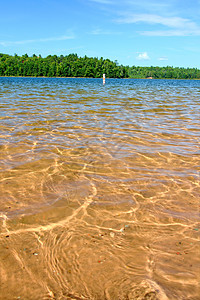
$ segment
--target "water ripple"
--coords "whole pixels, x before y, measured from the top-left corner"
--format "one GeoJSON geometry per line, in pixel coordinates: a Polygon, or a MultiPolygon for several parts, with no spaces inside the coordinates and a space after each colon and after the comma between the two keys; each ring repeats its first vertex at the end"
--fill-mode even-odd
{"type": "Polygon", "coordinates": [[[100,79],[12,78],[0,78],[0,260],[0,299],[108,299],[153,299],[157,300],[198,299],[199,267],[199,197],[200,193],[199,176],[200,114],[199,95],[200,87],[198,81],[171,80],[107,80],[105,87],[100,79]]]}

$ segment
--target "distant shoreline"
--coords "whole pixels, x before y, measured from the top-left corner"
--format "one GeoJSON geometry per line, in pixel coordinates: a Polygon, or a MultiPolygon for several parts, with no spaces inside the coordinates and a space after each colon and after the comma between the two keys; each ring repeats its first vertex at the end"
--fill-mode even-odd
{"type": "MultiPolygon", "coordinates": [[[[38,76],[0,76],[0,78],[45,78],[49,79],[51,78],[55,78],[60,79],[58,78],[67,79],[94,79],[103,80],[103,78],[89,77],[58,77],[38,76]]],[[[128,80],[132,79],[143,80],[188,80],[186,81],[193,80],[200,80],[200,79],[196,78],[190,78],[192,79],[186,78],[187,79],[179,78],[146,78],[122,78],[106,77],[106,79],[128,80]]]]}
{"type": "Polygon", "coordinates": [[[93,57],[86,57],[88,56],[81,57],[76,54],[69,54],[65,56],[49,55],[44,58],[34,55],[30,57],[26,54],[21,56],[17,55],[11,55],[0,53],[0,76],[7,77],[56,78],[102,78],[105,73],[106,78],[141,79],[162,79],[187,80],[200,79],[200,69],[195,68],[188,68],[167,66],[163,67],[153,66],[137,66],[121,65],[116,61],[112,61],[108,59],[93,57]]]}

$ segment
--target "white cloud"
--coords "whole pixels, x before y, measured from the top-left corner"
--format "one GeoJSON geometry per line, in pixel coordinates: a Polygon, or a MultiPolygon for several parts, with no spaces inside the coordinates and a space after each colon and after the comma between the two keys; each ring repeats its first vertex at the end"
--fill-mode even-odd
{"type": "Polygon", "coordinates": [[[167,61],[169,59],[166,57],[159,57],[158,60],[161,61],[167,61]]]}
{"type": "Polygon", "coordinates": [[[164,17],[159,15],[149,14],[127,14],[117,20],[118,23],[130,24],[139,23],[144,23],[152,25],[159,25],[164,26],[168,28],[172,28],[173,29],[159,30],[154,30],[142,31],[138,32],[142,35],[151,36],[191,36],[191,35],[195,36],[199,36],[200,34],[200,27],[194,22],[188,19],[179,17],[164,17]]]}
{"type": "Polygon", "coordinates": [[[175,30],[160,30],[144,31],[138,32],[142,35],[147,36],[179,36],[199,36],[200,34],[200,29],[198,30],[186,30],[188,29],[179,30],[173,29],[175,30]]]}
{"type": "Polygon", "coordinates": [[[142,52],[144,53],[139,53],[139,55],[137,57],[138,60],[149,60],[150,58],[147,53],[148,52],[142,52]]]}
{"type": "Polygon", "coordinates": [[[188,19],[183,18],[179,17],[163,17],[158,15],[150,14],[130,14],[118,20],[118,22],[123,23],[137,23],[141,22],[151,24],[158,24],[170,27],[177,28],[185,28],[193,29],[193,30],[197,29],[197,25],[193,22],[188,19]]]}
{"type": "Polygon", "coordinates": [[[52,41],[62,41],[70,39],[74,39],[76,37],[73,35],[68,35],[70,36],[65,35],[64,36],[54,37],[45,38],[35,39],[26,40],[16,41],[2,41],[1,40],[0,45],[5,47],[15,45],[19,45],[33,43],[47,42],[52,41]]]}

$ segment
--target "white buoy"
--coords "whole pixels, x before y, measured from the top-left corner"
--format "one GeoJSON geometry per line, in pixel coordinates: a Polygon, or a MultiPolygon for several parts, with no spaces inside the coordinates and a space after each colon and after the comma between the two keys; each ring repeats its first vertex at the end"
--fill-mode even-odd
{"type": "Polygon", "coordinates": [[[103,85],[105,85],[105,74],[103,74],[103,85]]]}

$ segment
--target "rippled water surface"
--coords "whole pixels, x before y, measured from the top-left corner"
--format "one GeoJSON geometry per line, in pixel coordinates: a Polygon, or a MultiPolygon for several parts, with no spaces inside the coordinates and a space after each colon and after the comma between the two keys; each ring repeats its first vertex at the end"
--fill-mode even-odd
{"type": "Polygon", "coordinates": [[[102,80],[94,79],[0,78],[0,299],[19,299],[23,300],[60,299],[132,300],[136,299],[179,300],[198,300],[200,293],[199,287],[200,273],[199,229],[200,189],[199,185],[200,107],[200,81],[134,80],[107,80],[106,85],[102,86],[102,80]]]}

